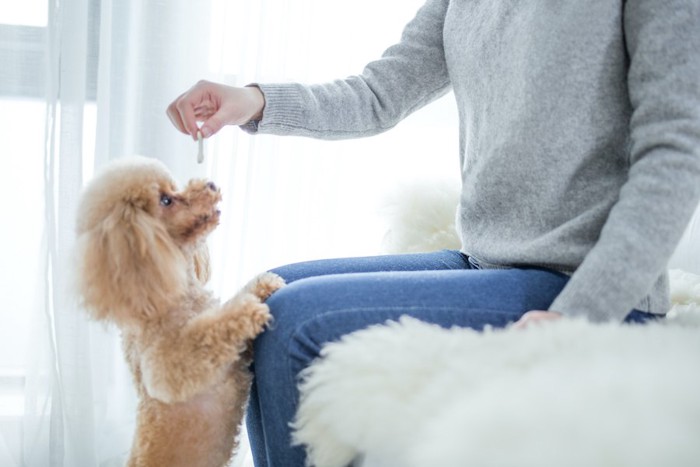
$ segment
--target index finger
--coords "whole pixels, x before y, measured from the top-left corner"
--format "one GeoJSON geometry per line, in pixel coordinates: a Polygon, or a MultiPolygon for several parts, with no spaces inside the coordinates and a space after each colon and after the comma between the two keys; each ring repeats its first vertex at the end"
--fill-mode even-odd
{"type": "Polygon", "coordinates": [[[183,96],[181,95],[167,107],[166,112],[167,116],[175,127],[181,132],[185,134],[188,134],[187,130],[179,112],[176,107],[176,102],[183,96]]]}
{"type": "Polygon", "coordinates": [[[195,107],[197,104],[196,96],[189,91],[174,102],[177,115],[181,122],[185,133],[190,134],[194,140],[197,138],[198,127],[196,122],[195,111],[195,107]]]}

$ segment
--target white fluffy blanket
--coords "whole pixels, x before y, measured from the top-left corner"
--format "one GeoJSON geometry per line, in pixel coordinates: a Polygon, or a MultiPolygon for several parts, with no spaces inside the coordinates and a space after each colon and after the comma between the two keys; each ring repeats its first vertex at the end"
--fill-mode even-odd
{"type": "Polygon", "coordinates": [[[296,441],[308,447],[310,463],[320,467],[344,466],[363,455],[367,464],[385,467],[451,466],[623,467],[700,466],[700,277],[675,270],[672,276],[674,311],[664,322],[643,326],[604,324],[596,325],[577,320],[564,320],[522,330],[487,330],[482,333],[456,328],[448,330],[409,319],[360,331],[324,348],[323,357],[310,368],[301,387],[302,397],[296,425],[296,441]]]}

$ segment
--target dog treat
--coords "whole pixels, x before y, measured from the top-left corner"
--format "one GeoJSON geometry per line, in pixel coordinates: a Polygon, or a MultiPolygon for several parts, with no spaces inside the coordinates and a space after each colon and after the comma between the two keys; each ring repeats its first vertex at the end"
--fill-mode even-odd
{"type": "Polygon", "coordinates": [[[198,150],[197,161],[199,164],[203,163],[204,158],[203,143],[203,137],[201,131],[198,130],[197,134],[198,144],[198,150]]]}

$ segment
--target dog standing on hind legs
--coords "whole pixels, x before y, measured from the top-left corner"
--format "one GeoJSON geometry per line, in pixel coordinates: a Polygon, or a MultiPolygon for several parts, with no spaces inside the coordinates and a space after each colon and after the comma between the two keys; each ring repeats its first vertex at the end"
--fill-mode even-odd
{"type": "Polygon", "coordinates": [[[220,212],[216,207],[222,196],[214,184],[205,180],[193,180],[180,192],[165,166],[154,159],[135,157],[120,159],[107,167],[90,183],[81,196],[77,222],[78,270],[78,290],[92,319],[114,323],[121,331],[123,347],[139,396],[137,425],[129,461],[129,467],[220,467],[228,464],[235,449],[252,378],[248,369],[251,359],[251,343],[270,320],[269,310],[264,300],[285,282],[271,272],[259,275],[223,305],[204,287],[210,275],[206,237],[218,225],[220,212]]]}

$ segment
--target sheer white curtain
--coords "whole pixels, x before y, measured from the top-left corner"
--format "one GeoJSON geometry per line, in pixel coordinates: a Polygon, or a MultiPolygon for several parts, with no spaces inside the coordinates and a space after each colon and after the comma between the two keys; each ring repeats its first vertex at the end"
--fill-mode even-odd
{"type": "MultiPolygon", "coordinates": [[[[119,466],[127,455],[134,425],[135,397],[115,330],[87,322],[71,291],[72,250],[76,203],[81,189],[93,172],[111,159],[136,153],[162,159],[182,182],[193,176],[211,177],[224,192],[223,223],[211,238],[214,273],[211,288],[225,299],[255,272],[288,262],[321,257],[377,253],[384,227],[377,211],[384,193],[402,181],[415,178],[458,178],[456,114],[449,97],[416,114],[388,134],[364,140],[328,143],[299,138],[249,137],[233,127],[208,141],[206,164],[195,164],[196,144],[173,129],[164,112],[168,103],[200,78],[241,85],[256,81],[321,81],[359,72],[362,66],[399,38],[400,31],[423,0],[401,2],[293,0],[28,0],[0,5],[0,136],[4,155],[0,176],[5,212],[0,238],[1,290],[0,323],[0,466],[119,466]]],[[[236,463],[250,463],[245,446],[236,463]]]]}

